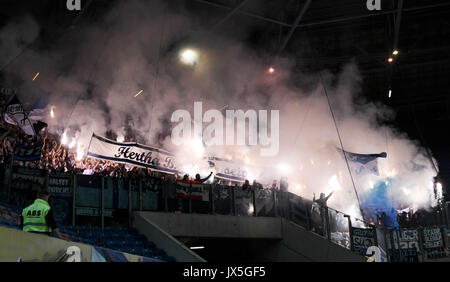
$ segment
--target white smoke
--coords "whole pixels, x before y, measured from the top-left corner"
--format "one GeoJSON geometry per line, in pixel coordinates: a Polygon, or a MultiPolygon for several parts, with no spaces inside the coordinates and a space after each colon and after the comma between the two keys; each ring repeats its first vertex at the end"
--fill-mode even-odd
{"type": "MultiPolygon", "coordinates": [[[[268,72],[264,57],[256,54],[241,43],[193,28],[190,18],[164,7],[165,2],[135,0],[117,4],[97,25],[79,26],[67,38],[49,51],[40,53],[30,50],[10,68],[10,72],[23,77],[25,82],[21,87],[21,99],[26,100],[38,95],[36,84],[50,93],[55,118],[47,120],[50,132],[67,133],[67,139],[77,151],[77,158],[85,155],[92,133],[104,135],[107,130],[113,130],[121,140],[126,135],[125,128],[131,127],[141,143],[158,146],[176,154],[179,167],[191,174],[199,172],[203,175],[209,173],[209,167],[201,159],[202,153],[244,161],[251,179],[270,184],[284,175],[288,177],[290,191],[310,199],[315,194],[335,192],[328,202],[330,206],[354,215],[359,213],[354,190],[345,161],[336,150],[340,144],[321,81],[317,74],[291,72],[293,62],[288,58],[279,58],[273,63],[276,67],[273,73],[268,72]],[[193,140],[192,148],[174,146],[170,140],[171,129],[170,116],[176,109],[184,109],[193,113],[194,101],[202,101],[204,109],[228,109],[280,110],[280,153],[275,157],[260,157],[258,147],[241,146],[203,147],[198,140],[193,140]],[[179,52],[186,47],[199,51],[198,63],[194,65],[181,65],[178,60],[179,52]],[[295,82],[300,80],[308,85],[308,90],[295,86],[295,82]],[[37,70],[41,74],[35,83],[30,81],[37,70]]],[[[434,171],[422,148],[407,136],[379,123],[393,118],[393,112],[385,106],[362,101],[361,78],[354,63],[349,62],[338,76],[323,72],[324,80],[335,116],[345,150],[358,153],[374,153],[387,152],[388,158],[378,160],[380,176],[369,176],[354,181],[360,196],[368,192],[374,184],[389,177],[393,178],[389,196],[398,203],[418,208],[432,205],[434,171]]],[[[18,47],[17,38],[25,38],[28,43],[37,36],[38,26],[27,17],[0,30],[1,46],[2,61],[12,56],[18,47]]]]}

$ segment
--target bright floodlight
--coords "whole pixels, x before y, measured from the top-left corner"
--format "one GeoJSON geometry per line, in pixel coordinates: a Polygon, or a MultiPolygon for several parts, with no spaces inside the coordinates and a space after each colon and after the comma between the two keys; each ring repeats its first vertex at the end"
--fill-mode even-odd
{"type": "Polygon", "coordinates": [[[271,67],[268,69],[268,73],[273,74],[275,71],[276,70],[272,67],[271,67]]]}
{"type": "Polygon", "coordinates": [[[393,53],[394,57],[395,56],[399,54],[399,51],[398,50],[394,50],[393,53]]]}
{"type": "Polygon", "coordinates": [[[180,61],[184,64],[192,66],[194,66],[198,63],[199,57],[199,56],[198,52],[192,49],[185,49],[180,52],[180,61]]]}

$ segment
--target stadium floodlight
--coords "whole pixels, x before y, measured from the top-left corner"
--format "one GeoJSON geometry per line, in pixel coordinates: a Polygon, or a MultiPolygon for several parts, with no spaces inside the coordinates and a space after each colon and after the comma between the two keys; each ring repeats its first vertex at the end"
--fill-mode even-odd
{"type": "Polygon", "coordinates": [[[181,51],[179,55],[180,60],[183,64],[192,66],[196,66],[198,64],[199,58],[199,54],[196,50],[188,48],[181,50],[181,51]]]}

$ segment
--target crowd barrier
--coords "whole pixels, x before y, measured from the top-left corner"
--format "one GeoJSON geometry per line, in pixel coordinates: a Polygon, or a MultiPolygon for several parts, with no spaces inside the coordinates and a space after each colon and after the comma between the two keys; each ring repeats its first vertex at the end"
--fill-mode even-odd
{"type": "Polygon", "coordinates": [[[413,230],[389,230],[381,228],[368,228],[368,224],[360,220],[328,207],[322,207],[312,201],[288,192],[282,192],[270,189],[250,188],[246,190],[240,187],[211,184],[189,184],[171,181],[153,177],[140,179],[115,178],[90,175],[78,175],[59,173],[51,173],[41,170],[19,167],[9,167],[3,175],[4,183],[0,195],[10,203],[22,208],[32,203],[40,189],[48,188],[51,193],[50,203],[55,211],[57,223],[64,225],[75,225],[86,219],[93,219],[94,224],[103,227],[112,220],[126,226],[130,226],[132,211],[153,211],[183,213],[214,214],[238,216],[283,217],[333,242],[365,256],[369,247],[378,246],[389,254],[388,259],[395,261],[413,261],[447,257],[447,232],[445,227],[437,226],[413,230]]]}

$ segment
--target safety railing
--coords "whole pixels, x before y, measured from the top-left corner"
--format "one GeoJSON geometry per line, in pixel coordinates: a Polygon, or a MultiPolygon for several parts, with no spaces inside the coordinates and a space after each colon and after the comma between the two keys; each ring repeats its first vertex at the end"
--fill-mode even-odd
{"type": "MultiPolygon", "coordinates": [[[[57,221],[62,224],[78,224],[88,218],[92,219],[91,224],[103,227],[114,222],[124,225],[131,225],[132,211],[149,211],[265,217],[283,217],[308,230],[317,234],[334,243],[364,255],[367,248],[373,245],[390,251],[393,258],[413,256],[410,251],[415,248],[418,256],[423,260],[430,254],[435,257],[442,256],[447,245],[447,237],[446,228],[433,229],[407,230],[390,230],[379,227],[375,228],[369,227],[368,223],[331,208],[321,206],[310,200],[291,193],[257,187],[246,188],[214,184],[196,185],[186,185],[153,177],[137,179],[104,177],[92,175],[75,175],[60,173],[49,173],[45,171],[19,167],[11,167],[3,174],[4,184],[0,190],[0,196],[10,203],[23,208],[33,202],[38,190],[48,188],[51,193],[51,204],[57,216],[57,221]]],[[[445,220],[448,228],[448,202],[439,217],[445,220]]]]}

